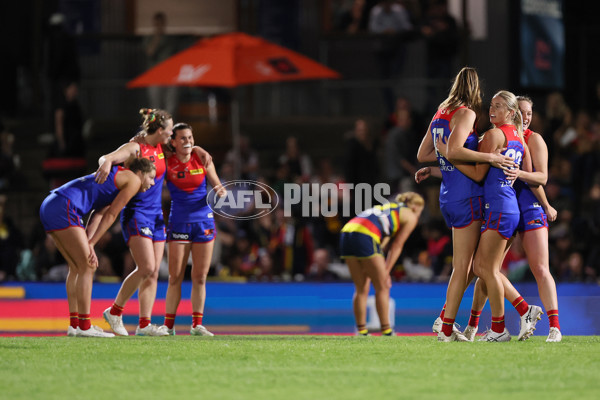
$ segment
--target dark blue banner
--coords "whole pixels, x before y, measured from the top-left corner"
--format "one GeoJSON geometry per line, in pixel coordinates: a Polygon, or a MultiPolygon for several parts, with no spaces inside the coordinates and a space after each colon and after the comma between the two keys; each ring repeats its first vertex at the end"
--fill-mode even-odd
{"type": "Polygon", "coordinates": [[[520,41],[521,64],[520,73],[520,82],[523,87],[562,89],[564,85],[564,71],[565,39],[563,19],[563,9],[562,0],[521,0],[520,41]]]}

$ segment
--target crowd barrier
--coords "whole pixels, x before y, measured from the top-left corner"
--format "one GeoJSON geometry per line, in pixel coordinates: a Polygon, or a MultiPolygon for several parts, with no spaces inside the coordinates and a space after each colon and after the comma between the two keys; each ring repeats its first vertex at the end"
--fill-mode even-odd
{"type": "MultiPolygon", "coordinates": [[[[204,324],[216,333],[227,333],[352,334],[354,330],[352,306],[353,285],[348,283],[236,283],[208,282],[204,324]]],[[[2,284],[0,292],[0,334],[63,334],[66,329],[68,313],[64,283],[31,283],[2,284]],[[9,294],[2,298],[2,291],[9,294]],[[15,297],[14,293],[23,293],[15,297]]],[[[446,284],[421,284],[395,283],[391,290],[394,306],[395,331],[399,334],[423,334],[431,332],[431,326],[443,306],[446,289],[446,284]]],[[[600,286],[589,284],[559,284],[558,289],[561,330],[564,335],[600,335],[600,286]]],[[[108,328],[102,318],[102,311],[111,305],[121,284],[96,283],[94,287],[91,315],[93,324],[108,328]]],[[[183,299],[178,310],[175,328],[182,333],[186,333],[191,322],[190,283],[184,282],[182,290],[183,299]]],[[[166,282],[159,282],[152,322],[162,325],[165,307],[166,282]]],[[[129,331],[136,330],[138,306],[136,295],[125,306],[124,321],[129,331]]],[[[542,305],[535,284],[527,283],[515,286],[530,304],[542,305]]],[[[464,326],[469,318],[473,286],[466,290],[456,321],[464,326]]],[[[510,332],[518,333],[518,314],[507,301],[506,306],[506,323],[510,332]]],[[[487,306],[481,316],[480,331],[491,324],[491,315],[487,306]]],[[[548,335],[548,322],[545,314],[538,324],[536,334],[548,335]]]]}

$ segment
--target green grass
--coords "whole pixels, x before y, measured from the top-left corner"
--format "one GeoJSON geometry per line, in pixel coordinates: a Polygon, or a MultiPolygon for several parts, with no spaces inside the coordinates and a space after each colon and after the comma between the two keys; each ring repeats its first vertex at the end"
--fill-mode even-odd
{"type": "Polygon", "coordinates": [[[127,338],[99,339],[56,337],[46,338],[0,338],[0,399],[146,399],[311,399],[493,399],[598,399],[600,395],[600,337],[565,337],[562,343],[547,344],[544,337],[535,337],[525,342],[495,343],[437,343],[434,337],[400,337],[264,336],[219,336],[212,338],[179,336],[164,338],[127,338]]]}

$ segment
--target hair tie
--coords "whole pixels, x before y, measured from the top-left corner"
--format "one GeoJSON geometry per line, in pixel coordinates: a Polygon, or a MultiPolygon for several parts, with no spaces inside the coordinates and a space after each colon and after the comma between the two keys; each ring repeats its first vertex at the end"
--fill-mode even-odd
{"type": "Polygon", "coordinates": [[[151,114],[151,117],[149,119],[149,123],[151,123],[155,121],[156,119],[156,114],[151,114]]]}

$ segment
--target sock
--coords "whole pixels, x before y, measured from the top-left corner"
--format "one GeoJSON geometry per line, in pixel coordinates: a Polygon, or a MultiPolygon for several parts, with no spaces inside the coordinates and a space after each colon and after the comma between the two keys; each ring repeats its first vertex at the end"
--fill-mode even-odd
{"type": "Polygon", "coordinates": [[[547,313],[550,327],[556,327],[559,331],[560,329],[558,310],[547,310],[547,313]]]}
{"type": "Polygon", "coordinates": [[[195,312],[193,312],[192,317],[192,327],[194,327],[198,325],[202,325],[203,315],[203,313],[195,312]]]}
{"type": "Polygon", "coordinates": [[[79,326],[78,315],[78,313],[77,312],[74,312],[70,313],[70,326],[75,329],[79,326]]]}
{"type": "Polygon", "coordinates": [[[391,326],[388,324],[384,324],[386,325],[381,325],[381,334],[385,336],[391,336],[392,332],[391,326]]]}
{"type": "Polygon", "coordinates": [[[471,311],[471,315],[469,320],[468,325],[474,327],[478,327],[479,321],[482,311],[477,311],[472,309],[471,311]]]}
{"type": "Polygon", "coordinates": [[[82,330],[87,330],[91,328],[91,325],[90,314],[79,314],[78,319],[79,319],[78,324],[79,322],[79,328],[82,330]]]}
{"type": "Polygon", "coordinates": [[[528,304],[523,298],[524,297],[520,296],[512,302],[512,304],[515,308],[521,317],[527,313],[529,305],[528,304]]]}
{"type": "Polygon", "coordinates": [[[140,329],[142,329],[151,324],[151,318],[149,317],[140,317],[139,320],[139,325],[140,329]]]}
{"type": "Polygon", "coordinates": [[[360,335],[367,335],[368,333],[368,329],[367,329],[365,324],[359,324],[361,325],[357,325],[357,330],[360,335]]]}
{"type": "Polygon", "coordinates": [[[112,315],[121,316],[123,312],[124,307],[119,306],[115,303],[114,302],[110,310],[110,314],[112,315]]]}
{"type": "Polygon", "coordinates": [[[446,318],[446,316],[443,320],[442,329],[442,331],[446,336],[450,336],[452,333],[455,320],[454,318],[446,318]]]}
{"type": "Polygon", "coordinates": [[[444,320],[445,310],[446,304],[444,304],[443,308],[439,316],[439,317],[442,321],[444,320]]]}
{"type": "Polygon", "coordinates": [[[168,327],[166,328],[173,329],[176,314],[170,314],[166,313],[165,316],[164,325],[168,327]]]}
{"type": "Polygon", "coordinates": [[[503,315],[499,317],[493,317],[492,315],[492,330],[497,333],[501,333],[504,332],[505,326],[504,315],[503,315]]]}

